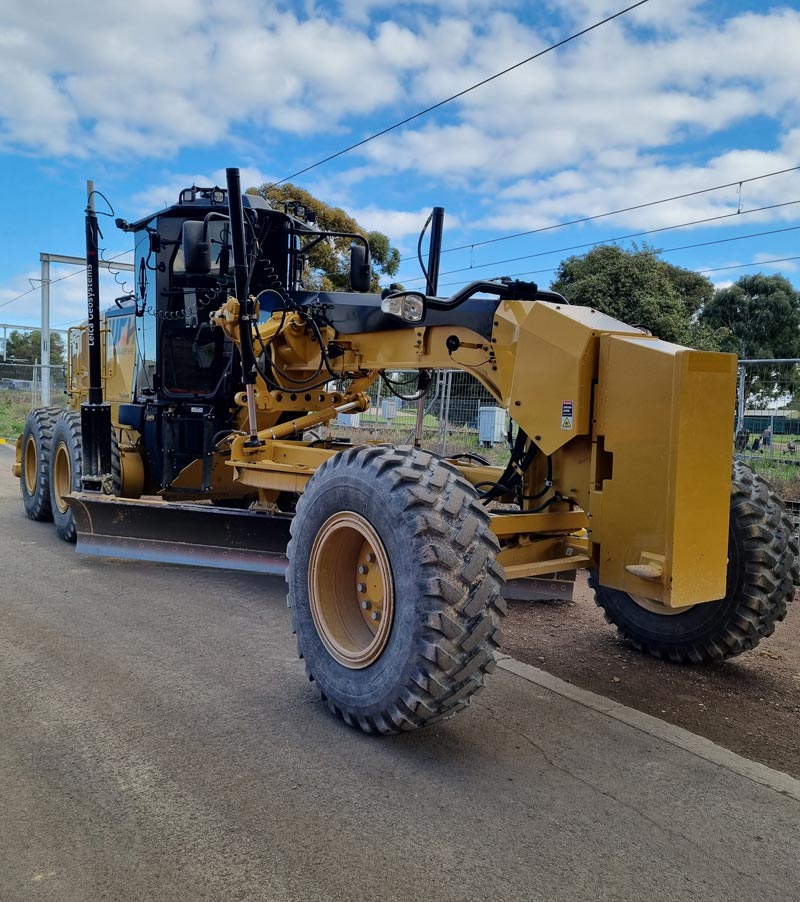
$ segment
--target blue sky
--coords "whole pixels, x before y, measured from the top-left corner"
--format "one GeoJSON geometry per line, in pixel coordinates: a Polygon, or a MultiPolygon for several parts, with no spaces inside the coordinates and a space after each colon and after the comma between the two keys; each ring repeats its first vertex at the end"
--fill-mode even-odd
{"type": "MultiPolygon", "coordinates": [[[[432,205],[446,208],[444,249],[467,246],[443,255],[440,293],[450,293],[471,279],[520,274],[548,287],[556,265],[576,246],[661,229],[638,239],[663,250],[666,260],[701,271],[722,286],[752,271],[781,272],[800,286],[800,250],[800,172],[768,175],[800,165],[800,7],[796,4],[651,0],[646,5],[406,126],[305,174],[297,183],[355,215],[365,228],[385,231],[405,257],[398,277],[411,288],[420,274],[415,258],[416,237],[432,205]],[[611,216],[603,213],[731,183],[730,187],[611,216]],[[591,222],[559,227],[560,222],[600,216],[591,222]],[[721,216],[705,226],[684,224],[721,216]],[[545,229],[508,240],[508,234],[545,229]]],[[[5,191],[0,264],[0,323],[39,325],[38,283],[40,251],[82,257],[86,179],[109,198],[117,215],[131,220],[171,202],[189,184],[224,183],[225,166],[241,166],[246,186],[277,180],[462,89],[627,6],[625,0],[519,0],[458,0],[262,3],[239,0],[112,0],[54,5],[46,0],[0,1],[3,66],[0,76],[0,168],[5,191]]],[[[83,318],[85,278],[79,269],[52,267],[51,325],[62,328],[83,318]]],[[[102,219],[107,257],[129,251],[129,238],[102,219]]],[[[120,290],[105,277],[103,300],[110,303],[120,290]]]]}

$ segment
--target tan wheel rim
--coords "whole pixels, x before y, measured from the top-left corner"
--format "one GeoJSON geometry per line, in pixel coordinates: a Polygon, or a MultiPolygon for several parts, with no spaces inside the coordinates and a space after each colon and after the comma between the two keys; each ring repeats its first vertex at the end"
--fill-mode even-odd
{"type": "Polygon", "coordinates": [[[63,498],[72,491],[72,470],[68,450],[63,442],[58,444],[53,460],[53,482],[56,504],[62,514],[67,512],[69,506],[63,498]]]}
{"type": "Polygon", "coordinates": [[[659,602],[642,596],[629,593],[629,597],[638,605],[644,609],[653,613],[664,616],[671,616],[682,613],[689,610],[696,605],[689,605],[681,607],[670,607],[659,602]]]}
{"type": "Polygon", "coordinates": [[[27,492],[29,496],[33,496],[36,491],[38,483],[38,454],[36,442],[34,438],[30,436],[27,441],[25,446],[24,461],[24,477],[27,492]]]}
{"type": "Polygon", "coordinates": [[[380,537],[368,521],[354,512],[342,511],[329,518],[320,529],[312,547],[309,565],[309,592],[312,617],[318,633],[327,650],[340,664],[351,669],[362,669],[375,662],[385,649],[391,630],[394,605],[393,582],[388,556],[380,537]]]}

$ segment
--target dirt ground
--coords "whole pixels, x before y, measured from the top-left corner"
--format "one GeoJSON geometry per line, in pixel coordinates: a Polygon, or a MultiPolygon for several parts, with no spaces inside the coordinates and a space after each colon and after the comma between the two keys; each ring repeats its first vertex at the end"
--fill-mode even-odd
{"type": "Polygon", "coordinates": [[[615,629],[606,623],[583,576],[579,573],[572,602],[509,602],[509,612],[504,624],[504,652],[577,685],[702,735],[744,756],[800,778],[800,598],[796,597],[786,618],[758,648],[718,666],[686,667],[656,660],[638,652],[617,638],[615,629]]]}

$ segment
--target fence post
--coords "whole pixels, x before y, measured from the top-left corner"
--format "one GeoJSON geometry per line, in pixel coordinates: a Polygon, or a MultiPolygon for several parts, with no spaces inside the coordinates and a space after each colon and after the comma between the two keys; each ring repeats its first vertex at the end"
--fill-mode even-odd
{"type": "Polygon", "coordinates": [[[51,373],[49,365],[51,361],[50,342],[50,261],[40,254],[41,266],[41,322],[40,345],[41,361],[44,368],[41,372],[41,400],[42,406],[49,406],[51,402],[51,373]]]}
{"type": "Polygon", "coordinates": [[[745,367],[741,362],[739,365],[738,395],[737,416],[737,421],[736,432],[738,433],[742,431],[744,423],[744,412],[745,408],[744,404],[745,382],[745,367]]]}
{"type": "Polygon", "coordinates": [[[442,455],[446,454],[448,437],[449,417],[451,399],[453,370],[446,370],[444,376],[444,382],[441,408],[442,412],[439,425],[439,451],[442,455]]]}

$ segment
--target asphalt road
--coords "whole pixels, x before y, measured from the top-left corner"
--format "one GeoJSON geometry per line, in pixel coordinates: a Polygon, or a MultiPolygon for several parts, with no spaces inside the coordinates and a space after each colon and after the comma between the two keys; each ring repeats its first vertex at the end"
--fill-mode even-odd
{"type": "Polygon", "coordinates": [[[282,580],[185,568],[82,558],[55,537],[52,527],[26,520],[10,468],[11,449],[0,445],[0,900],[75,902],[289,900],[464,900],[790,900],[800,884],[800,802],[503,671],[468,712],[434,729],[387,739],[369,738],[337,721],[314,699],[289,635],[282,580]]]}

